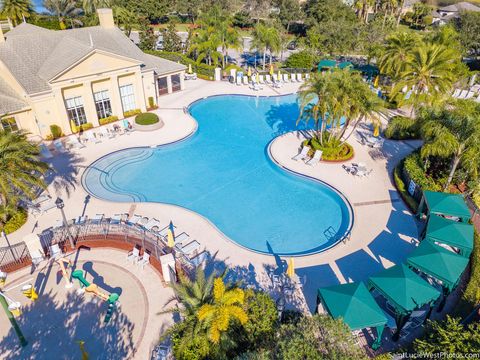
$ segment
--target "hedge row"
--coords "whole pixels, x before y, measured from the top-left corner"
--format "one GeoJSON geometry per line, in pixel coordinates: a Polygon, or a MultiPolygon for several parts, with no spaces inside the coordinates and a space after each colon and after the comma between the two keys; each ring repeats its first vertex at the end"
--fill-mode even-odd
{"type": "Polygon", "coordinates": [[[118,120],[118,117],[114,115],[113,116],[109,116],[104,118],[99,119],[99,124],[101,125],[105,125],[114,122],[118,120]]]}
{"type": "Polygon", "coordinates": [[[427,190],[432,191],[442,191],[442,187],[437,183],[430,177],[425,173],[424,166],[423,162],[418,151],[416,151],[405,158],[404,163],[404,169],[410,177],[423,191],[427,190]]]}
{"type": "Polygon", "coordinates": [[[169,60],[175,62],[180,63],[186,66],[191,65],[193,71],[198,74],[196,75],[200,78],[208,80],[213,80],[215,72],[215,66],[211,66],[203,63],[199,64],[193,60],[184,55],[180,53],[162,51],[150,50],[145,52],[155,56],[169,60]]]}

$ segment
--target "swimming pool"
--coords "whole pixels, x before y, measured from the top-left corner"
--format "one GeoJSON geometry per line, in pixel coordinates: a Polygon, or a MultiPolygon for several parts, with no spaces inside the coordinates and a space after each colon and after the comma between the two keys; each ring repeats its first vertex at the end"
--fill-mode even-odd
{"type": "Polygon", "coordinates": [[[94,162],[84,173],[82,180],[85,189],[94,196],[111,201],[128,202],[157,202],[173,204],[195,211],[208,219],[231,240],[244,247],[257,252],[296,256],[318,252],[333,246],[348,233],[353,223],[353,214],[348,201],[336,190],[327,184],[292,173],[281,168],[269,158],[268,145],[277,135],[297,129],[296,120],[299,112],[296,95],[273,97],[254,97],[230,95],[223,95],[203,99],[192,104],[188,110],[198,123],[198,131],[187,140],[156,148],[141,147],[122,150],[103,157],[94,162]]]}

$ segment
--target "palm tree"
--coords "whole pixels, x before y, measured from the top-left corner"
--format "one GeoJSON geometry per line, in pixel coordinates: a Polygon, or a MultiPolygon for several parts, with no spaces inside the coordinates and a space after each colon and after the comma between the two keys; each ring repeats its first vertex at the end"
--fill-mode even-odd
{"type": "Polygon", "coordinates": [[[263,49],[263,70],[265,70],[266,62],[266,54],[268,50],[270,54],[270,66],[272,62],[272,53],[277,52],[281,49],[281,40],[279,32],[277,28],[273,26],[268,26],[258,23],[255,27],[252,34],[252,39],[251,46],[257,49],[263,49]]]}
{"type": "Polygon", "coordinates": [[[0,3],[2,4],[0,14],[7,17],[12,21],[14,25],[16,25],[23,21],[24,18],[28,18],[33,12],[33,8],[32,4],[30,0],[4,0],[0,3]]]}
{"type": "Polygon", "coordinates": [[[432,105],[444,94],[450,92],[455,80],[455,76],[458,60],[456,51],[443,45],[433,44],[428,43],[417,47],[412,51],[405,65],[405,69],[398,75],[400,79],[392,89],[391,98],[397,98],[400,105],[410,103],[416,108],[422,104],[427,104],[432,105]],[[400,92],[405,88],[410,92],[406,95],[400,92]]]}
{"type": "Polygon", "coordinates": [[[405,71],[407,62],[418,42],[417,36],[412,33],[402,32],[394,34],[387,39],[385,48],[382,55],[379,60],[379,68],[381,72],[391,77],[394,82],[398,80],[399,74],[405,71]]]}
{"type": "Polygon", "coordinates": [[[235,288],[227,290],[222,278],[217,278],[214,280],[213,297],[212,302],[201,306],[197,314],[198,318],[201,322],[205,323],[208,329],[208,334],[209,338],[214,344],[218,344],[220,341],[220,337],[223,332],[227,331],[232,321],[237,320],[243,325],[248,321],[248,317],[243,307],[245,295],[243,290],[239,288],[235,288]]]}
{"type": "Polygon", "coordinates": [[[190,53],[194,53],[197,63],[201,63],[205,58],[208,65],[212,65],[212,61],[215,66],[220,61],[222,57],[222,53],[217,50],[221,43],[218,32],[216,30],[212,25],[207,27],[203,27],[198,30],[192,39],[192,44],[190,47],[190,53]]]}
{"type": "Polygon", "coordinates": [[[65,20],[69,19],[73,28],[74,24],[82,25],[81,21],[75,18],[83,13],[83,10],[77,6],[77,2],[74,0],[44,0],[43,4],[46,9],[51,13],[56,16],[57,16],[61,30],[66,29],[65,20]]]}
{"type": "Polygon", "coordinates": [[[228,49],[240,49],[241,45],[239,32],[235,28],[231,26],[231,21],[230,19],[220,24],[219,28],[223,58],[222,56],[222,64],[224,69],[226,65],[225,60],[226,56],[228,56],[228,49]]]}
{"type": "Polygon", "coordinates": [[[449,174],[443,190],[447,190],[452,181],[458,166],[462,163],[462,167],[472,175],[472,178],[477,178],[479,167],[478,155],[480,151],[480,123],[478,120],[480,116],[480,105],[470,100],[458,100],[454,108],[446,106],[439,111],[430,109],[421,111],[420,119],[422,135],[425,141],[421,151],[421,156],[426,159],[431,156],[452,157],[449,174]]]}
{"type": "Polygon", "coordinates": [[[46,187],[45,183],[41,177],[48,169],[48,165],[42,162],[38,159],[39,153],[39,147],[27,140],[26,133],[22,132],[8,132],[2,131],[0,135],[0,204],[5,206],[10,205],[17,206],[19,198],[33,199],[35,196],[35,189],[46,187]]]}
{"type": "Polygon", "coordinates": [[[300,105],[300,113],[297,124],[301,121],[307,122],[313,119],[316,129],[316,138],[321,146],[338,147],[342,146],[354,131],[359,122],[369,120],[374,122],[378,121],[378,114],[384,110],[383,101],[374,94],[358,73],[353,73],[347,69],[338,70],[315,76],[308,82],[302,86],[299,93],[300,105]],[[351,128],[351,133],[345,137],[347,128],[351,128]]]}

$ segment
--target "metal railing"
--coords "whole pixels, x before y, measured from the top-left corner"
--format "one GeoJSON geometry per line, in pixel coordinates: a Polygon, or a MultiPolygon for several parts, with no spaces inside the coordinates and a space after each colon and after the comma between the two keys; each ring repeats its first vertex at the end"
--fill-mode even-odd
{"type": "Polygon", "coordinates": [[[9,247],[0,247],[0,270],[8,273],[9,272],[16,270],[22,267],[27,266],[31,264],[31,258],[25,243],[21,241],[21,243],[16,244],[9,247]]]}

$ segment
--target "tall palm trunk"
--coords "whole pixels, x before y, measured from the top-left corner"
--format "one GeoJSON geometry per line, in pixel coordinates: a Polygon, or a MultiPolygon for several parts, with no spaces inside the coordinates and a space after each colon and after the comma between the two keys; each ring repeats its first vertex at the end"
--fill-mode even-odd
{"type": "Polygon", "coordinates": [[[266,54],[267,48],[265,45],[263,55],[263,70],[265,70],[266,54]]]}
{"type": "Polygon", "coordinates": [[[461,146],[457,151],[454,156],[452,160],[452,162],[449,175],[447,180],[443,189],[443,191],[446,191],[450,185],[453,179],[453,177],[459,164],[461,159],[461,155],[463,150],[463,146],[461,146]]]}

